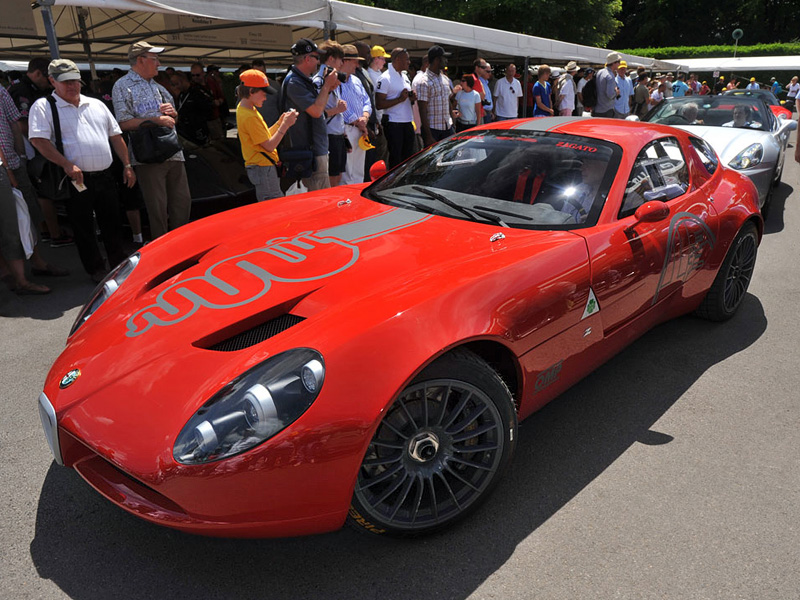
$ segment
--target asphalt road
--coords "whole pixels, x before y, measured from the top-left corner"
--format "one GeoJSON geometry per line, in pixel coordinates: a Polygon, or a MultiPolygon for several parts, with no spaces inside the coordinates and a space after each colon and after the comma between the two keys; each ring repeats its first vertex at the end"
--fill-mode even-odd
{"type": "Polygon", "coordinates": [[[52,261],[71,267],[77,275],[54,283],[56,294],[20,300],[0,289],[0,408],[0,504],[2,508],[0,558],[0,598],[74,598],[80,600],[146,598],[392,599],[469,598],[792,599],[800,598],[800,316],[797,305],[800,286],[800,166],[789,159],[768,220],[750,292],[735,319],[717,326],[688,316],[658,327],[523,424],[513,467],[488,503],[466,522],[442,534],[418,541],[386,541],[345,529],[331,534],[288,540],[216,540],[185,535],[141,522],[101,498],[72,471],[54,465],[40,428],[36,400],[49,367],[63,347],[68,330],[92,286],[81,276],[74,249],[47,250],[52,261]]]}

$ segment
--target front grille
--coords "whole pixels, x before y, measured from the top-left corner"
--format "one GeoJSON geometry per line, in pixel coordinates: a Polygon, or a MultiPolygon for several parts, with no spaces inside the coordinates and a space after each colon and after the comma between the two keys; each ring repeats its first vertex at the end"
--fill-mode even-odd
{"type": "Polygon", "coordinates": [[[253,346],[290,328],[304,320],[304,318],[289,314],[284,314],[213,345],[209,349],[214,351],[227,352],[237,351],[243,349],[253,346]]]}

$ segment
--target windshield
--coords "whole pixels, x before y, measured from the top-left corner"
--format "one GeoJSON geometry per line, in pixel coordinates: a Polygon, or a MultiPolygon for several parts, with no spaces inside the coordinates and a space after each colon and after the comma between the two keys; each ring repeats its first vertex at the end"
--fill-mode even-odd
{"type": "Polygon", "coordinates": [[[387,204],[462,219],[524,229],[566,229],[589,226],[596,222],[615,176],[622,151],[614,144],[594,139],[542,132],[502,130],[465,133],[450,137],[402,165],[363,191],[368,198],[387,204]]]}
{"type": "Polygon", "coordinates": [[[718,127],[730,127],[770,131],[771,123],[766,108],[763,102],[752,97],[745,97],[729,95],[713,96],[691,97],[672,99],[663,102],[644,118],[643,121],[671,125],[700,125],[718,127]]]}

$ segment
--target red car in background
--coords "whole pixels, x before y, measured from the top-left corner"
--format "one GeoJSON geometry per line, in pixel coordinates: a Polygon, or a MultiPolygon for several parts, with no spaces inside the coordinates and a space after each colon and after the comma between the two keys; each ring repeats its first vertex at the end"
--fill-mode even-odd
{"type": "Polygon", "coordinates": [[[719,322],[733,316],[747,292],[764,226],[751,180],[723,166],[705,141],[672,127],[603,119],[543,118],[490,124],[455,135],[412,158],[371,184],[340,187],[240,208],[191,223],[147,245],[112,272],[82,310],[38,398],[43,427],[56,462],[72,468],[111,502],[143,519],[185,531],[216,536],[288,536],[335,530],[347,522],[368,533],[404,536],[425,534],[454,524],[486,499],[513,457],[518,424],[654,326],[688,312],[719,322]]]}

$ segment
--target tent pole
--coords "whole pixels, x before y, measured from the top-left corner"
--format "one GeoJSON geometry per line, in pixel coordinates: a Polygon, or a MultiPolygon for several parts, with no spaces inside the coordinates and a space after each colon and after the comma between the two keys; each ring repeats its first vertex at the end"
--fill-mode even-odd
{"type": "Polygon", "coordinates": [[[97,80],[98,78],[96,70],[95,62],[93,57],[87,29],[86,26],[86,16],[88,16],[88,10],[82,7],[77,7],[77,14],[80,31],[80,35],[87,58],[89,63],[92,81],[97,80]]]}
{"type": "Polygon", "coordinates": [[[50,51],[51,58],[54,60],[60,58],[60,54],[58,44],[52,12],[52,6],[56,0],[40,0],[39,4],[46,33],[47,40],[50,51]]]}
{"type": "Polygon", "coordinates": [[[524,60],[523,81],[523,98],[522,115],[527,117],[526,113],[527,109],[528,94],[529,70],[529,57],[526,56],[524,60]]]}

